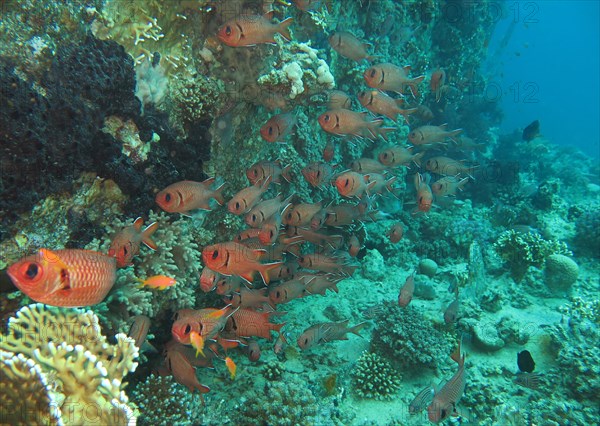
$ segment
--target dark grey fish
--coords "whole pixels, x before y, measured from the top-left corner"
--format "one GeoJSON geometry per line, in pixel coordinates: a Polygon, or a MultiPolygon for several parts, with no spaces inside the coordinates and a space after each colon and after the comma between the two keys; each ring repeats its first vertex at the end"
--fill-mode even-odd
{"type": "Polygon", "coordinates": [[[421,390],[415,397],[409,406],[409,413],[411,416],[419,413],[425,409],[430,403],[433,399],[434,395],[434,390],[433,386],[429,385],[421,390]]]}
{"type": "Polygon", "coordinates": [[[539,136],[540,136],[540,124],[539,120],[535,120],[526,127],[523,131],[522,139],[529,142],[539,136]]]}

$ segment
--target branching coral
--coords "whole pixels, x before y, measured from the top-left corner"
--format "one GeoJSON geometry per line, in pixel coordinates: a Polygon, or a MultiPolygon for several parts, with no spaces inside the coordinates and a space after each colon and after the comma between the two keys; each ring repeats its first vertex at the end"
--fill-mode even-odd
{"type": "Polygon", "coordinates": [[[394,370],[388,362],[380,356],[374,353],[370,353],[366,352],[357,360],[356,365],[352,373],[354,385],[354,389],[359,396],[366,398],[374,398],[379,400],[386,399],[391,399],[398,389],[400,384],[400,376],[398,372],[394,370]]]}
{"type": "Polygon", "coordinates": [[[394,367],[398,366],[401,371],[418,366],[435,367],[441,359],[451,352],[451,343],[448,335],[435,329],[429,321],[413,307],[401,308],[395,303],[388,302],[384,303],[385,312],[378,317],[371,342],[372,351],[389,359],[394,367]]]}
{"type": "Polygon", "coordinates": [[[3,370],[12,371],[7,375],[8,381],[2,380],[0,398],[3,402],[14,401],[18,396],[14,389],[27,386],[38,389],[28,397],[33,399],[28,403],[20,401],[15,410],[9,413],[4,412],[8,406],[4,405],[3,414],[10,416],[10,423],[27,423],[46,419],[55,424],[128,424],[133,417],[133,412],[127,405],[128,399],[122,389],[123,380],[126,374],[135,370],[138,350],[132,339],[122,334],[115,335],[116,344],[109,344],[106,337],[101,334],[98,319],[93,312],[76,309],[69,310],[50,307],[40,304],[25,306],[9,321],[7,335],[0,335],[0,349],[2,353],[3,370]],[[39,379],[39,385],[32,384],[28,379],[39,379]],[[33,413],[20,410],[27,408],[36,409],[33,413]]]}
{"type": "Polygon", "coordinates": [[[130,399],[140,410],[139,425],[166,426],[177,424],[183,426],[196,424],[200,419],[204,408],[199,394],[189,392],[184,386],[177,383],[172,376],[158,376],[151,374],[144,381],[137,384],[130,394],[130,399]]]}
{"type": "Polygon", "coordinates": [[[560,254],[568,256],[572,255],[565,243],[558,241],[545,240],[537,233],[530,232],[526,233],[521,233],[514,230],[508,230],[501,234],[494,245],[496,251],[502,259],[508,262],[513,278],[518,281],[522,279],[530,266],[540,268],[544,263],[547,257],[554,254],[560,254]]]}

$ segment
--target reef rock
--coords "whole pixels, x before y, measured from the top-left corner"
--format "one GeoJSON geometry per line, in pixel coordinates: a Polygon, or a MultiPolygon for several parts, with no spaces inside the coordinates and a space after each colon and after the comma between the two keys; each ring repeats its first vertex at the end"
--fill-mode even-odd
{"type": "Polygon", "coordinates": [[[569,257],[559,254],[555,254],[548,256],[545,263],[544,280],[547,286],[555,293],[561,293],[568,292],[577,279],[579,271],[578,265],[569,257]]]}

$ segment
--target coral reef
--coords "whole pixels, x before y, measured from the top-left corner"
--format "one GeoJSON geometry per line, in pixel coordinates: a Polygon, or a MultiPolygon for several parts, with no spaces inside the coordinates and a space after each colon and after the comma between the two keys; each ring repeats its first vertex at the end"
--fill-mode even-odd
{"type": "Polygon", "coordinates": [[[200,419],[205,408],[202,403],[200,395],[188,392],[186,388],[175,381],[172,376],[158,376],[151,373],[144,381],[137,384],[130,392],[130,400],[138,407],[140,414],[137,421],[140,426],[148,425],[165,426],[178,424],[183,426],[196,424],[200,419]]]}
{"type": "Polygon", "coordinates": [[[124,377],[137,367],[138,350],[132,339],[122,334],[115,336],[116,344],[109,344],[106,337],[100,333],[98,319],[92,311],[58,309],[39,304],[22,307],[9,321],[7,334],[0,335],[0,348],[2,352],[3,370],[10,371],[0,389],[0,399],[4,402],[12,401],[16,405],[4,405],[2,416],[10,423],[27,423],[47,420],[57,424],[128,424],[134,415],[128,404],[128,399],[122,389],[124,377]],[[26,383],[38,390],[19,401],[17,390],[24,391],[26,383]],[[40,380],[38,385],[31,383],[28,379],[40,380]],[[9,407],[14,410],[6,412],[9,407]]]}
{"type": "Polygon", "coordinates": [[[568,257],[561,254],[552,254],[546,258],[545,264],[544,275],[545,282],[552,291],[557,293],[564,292],[568,292],[576,281],[579,273],[579,267],[575,261],[568,257]]]}
{"type": "Polygon", "coordinates": [[[537,233],[531,232],[523,233],[513,230],[507,230],[499,236],[497,241],[494,244],[494,248],[501,258],[507,262],[515,280],[520,281],[527,272],[530,266],[538,268],[542,267],[547,257],[554,254],[559,254],[568,256],[572,254],[568,249],[565,243],[558,241],[549,241],[544,239],[537,233]]]}
{"type": "Polygon", "coordinates": [[[576,219],[576,233],[574,241],[574,244],[577,249],[577,251],[590,256],[598,258],[600,257],[600,207],[596,206],[596,208],[585,211],[576,219]]]}
{"type": "Polygon", "coordinates": [[[377,318],[371,341],[372,352],[382,355],[390,361],[394,367],[403,372],[419,367],[435,368],[438,362],[450,353],[452,344],[448,335],[438,330],[417,310],[411,306],[400,308],[396,303],[384,302],[384,313],[377,318]]]}
{"type": "Polygon", "coordinates": [[[360,396],[366,398],[373,398],[378,400],[391,399],[398,390],[401,379],[399,373],[392,368],[388,361],[375,353],[371,353],[365,352],[357,361],[352,373],[354,387],[354,391],[360,396]]]}

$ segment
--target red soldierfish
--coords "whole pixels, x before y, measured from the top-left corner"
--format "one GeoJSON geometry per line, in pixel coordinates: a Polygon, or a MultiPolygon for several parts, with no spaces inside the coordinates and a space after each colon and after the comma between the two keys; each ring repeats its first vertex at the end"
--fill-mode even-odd
{"type": "Polygon", "coordinates": [[[363,60],[372,61],[373,57],[368,54],[368,49],[372,47],[370,43],[363,42],[358,39],[351,33],[343,31],[339,31],[330,35],[328,39],[330,45],[337,53],[346,58],[359,62],[363,60]]]}
{"type": "Polygon", "coordinates": [[[307,182],[312,186],[316,188],[324,188],[330,181],[336,167],[337,166],[332,166],[324,162],[319,162],[315,161],[310,163],[300,171],[307,182]]]}
{"type": "Polygon", "coordinates": [[[275,161],[261,161],[254,164],[246,170],[246,175],[251,185],[254,185],[258,182],[263,180],[271,175],[273,183],[281,183],[281,178],[285,179],[287,182],[291,182],[290,169],[292,165],[282,167],[280,162],[277,160],[275,161]]]}
{"type": "Polygon", "coordinates": [[[430,176],[426,173],[425,177],[419,173],[415,173],[415,186],[417,193],[417,207],[414,212],[420,211],[426,213],[430,211],[432,205],[433,199],[433,195],[428,183],[430,178],[430,176]]]}
{"type": "Polygon", "coordinates": [[[362,175],[358,173],[350,171],[347,171],[336,176],[334,184],[341,196],[349,198],[353,197],[362,198],[365,193],[368,195],[371,188],[375,186],[375,182],[368,183],[369,175],[362,175]]]}
{"type": "Polygon", "coordinates": [[[187,387],[192,392],[198,390],[201,394],[210,392],[210,388],[199,383],[197,378],[195,369],[186,353],[186,348],[173,340],[166,345],[165,356],[165,361],[167,368],[177,382],[187,387]]]}
{"type": "Polygon", "coordinates": [[[411,301],[413,296],[415,285],[414,281],[414,277],[415,273],[414,272],[407,277],[404,284],[401,289],[399,294],[398,303],[400,307],[407,307],[411,301]]]}
{"type": "Polygon", "coordinates": [[[430,145],[438,143],[441,144],[445,143],[446,139],[449,138],[458,143],[456,137],[463,132],[463,129],[457,129],[450,131],[446,131],[446,123],[439,126],[435,126],[425,125],[411,131],[408,136],[409,141],[414,145],[430,145]]]}
{"type": "Polygon", "coordinates": [[[225,331],[228,333],[232,333],[238,337],[260,337],[271,341],[271,331],[275,331],[279,333],[281,328],[286,324],[284,323],[278,324],[270,323],[271,312],[258,312],[248,309],[237,309],[227,323],[225,331]]]}
{"type": "Polygon", "coordinates": [[[430,85],[430,89],[434,94],[435,92],[436,102],[439,102],[441,98],[443,90],[445,90],[446,72],[442,69],[438,69],[431,74],[430,85]]]}
{"type": "Polygon", "coordinates": [[[383,151],[379,152],[378,159],[383,165],[390,167],[395,167],[404,165],[408,165],[411,161],[420,167],[420,160],[423,156],[424,152],[413,154],[411,148],[406,148],[399,146],[393,146],[383,151]]]}
{"type": "Polygon", "coordinates": [[[247,212],[259,202],[261,197],[268,189],[268,187],[272,180],[272,176],[268,176],[264,181],[257,182],[251,186],[241,190],[227,203],[227,207],[230,212],[236,215],[240,215],[247,212]]]}
{"type": "Polygon", "coordinates": [[[361,323],[349,328],[348,325],[348,320],[338,322],[332,322],[315,324],[304,331],[297,339],[298,346],[303,350],[307,350],[317,345],[335,340],[348,340],[347,333],[350,332],[360,336],[359,331],[366,326],[366,322],[361,323]]]}
{"type": "Polygon", "coordinates": [[[351,109],[352,105],[352,101],[349,95],[342,91],[338,90],[332,90],[328,92],[328,101],[327,106],[329,110],[342,109],[351,109]]]}
{"type": "Polygon", "coordinates": [[[402,109],[401,107],[404,103],[403,98],[395,99],[391,98],[390,96],[378,90],[367,90],[359,93],[358,98],[362,106],[369,110],[372,113],[377,116],[383,115],[397,123],[398,115],[402,115],[408,125],[408,115],[418,112],[416,108],[406,109],[402,109]]]}
{"type": "Polygon", "coordinates": [[[241,244],[234,242],[227,242],[206,246],[202,252],[202,258],[205,265],[214,270],[224,275],[237,275],[249,282],[253,281],[254,274],[257,270],[265,283],[269,284],[269,278],[267,271],[275,268],[282,264],[278,262],[263,264],[258,261],[266,252],[266,250],[256,249],[251,249],[241,244]]]}
{"type": "Polygon", "coordinates": [[[352,161],[349,165],[349,168],[353,171],[361,174],[378,173],[383,173],[389,168],[377,160],[369,158],[361,158],[352,161]]]}
{"type": "Polygon", "coordinates": [[[70,307],[82,307],[94,305],[102,301],[115,283],[116,277],[116,259],[99,252],[75,249],[67,249],[52,251],[41,248],[37,254],[23,258],[10,266],[6,271],[17,288],[35,301],[53,306],[70,307]]]}
{"type": "Polygon", "coordinates": [[[461,174],[465,174],[470,175],[479,166],[468,166],[459,161],[446,157],[440,156],[429,158],[426,163],[426,169],[434,173],[445,176],[456,176],[461,174]]]}
{"type": "Polygon", "coordinates": [[[425,77],[421,76],[414,78],[408,78],[411,66],[400,67],[390,63],[381,63],[373,66],[367,69],[363,75],[366,82],[367,86],[384,91],[392,91],[403,94],[407,86],[415,99],[418,95],[417,85],[423,81],[425,77]]]}
{"type": "Polygon", "coordinates": [[[200,287],[203,292],[209,292],[215,289],[217,283],[220,278],[220,274],[205,266],[202,271],[200,278],[200,287]]]}
{"type": "Polygon", "coordinates": [[[454,176],[444,176],[437,181],[432,184],[431,187],[433,194],[439,197],[447,197],[455,196],[457,190],[462,190],[464,186],[468,183],[469,178],[467,177],[461,179],[454,176]]]}
{"type": "Polygon", "coordinates": [[[451,357],[458,365],[458,370],[452,377],[442,388],[436,391],[432,402],[428,407],[428,418],[431,422],[438,423],[444,420],[449,416],[456,413],[456,405],[464,393],[466,383],[465,362],[465,354],[461,352],[461,346],[460,343],[457,349],[451,357]]]}
{"type": "Polygon", "coordinates": [[[165,211],[171,213],[180,213],[184,214],[190,211],[199,209],[204,210],[210,210],[209,204],[209,200],[213,199],[221,206],[224,202],[222,192],[224,184],[213,190],[209,189],[216,179],[209,178],[203,182],[185,181],[181,181],[168,186],[157,194],[155,200],[158,205],[165,211]]]}
{"type": "Polygon", "coordinates": [[[367,116],[368,112],[359,112],[343,109],[331,110],[322,114],[318,117],[318,121],[322,129],[326,132],[340,136],[352,136],[360,138],[366,138],[374,141],[379,134],[387,141],[386,133],[397,129],[390,127],[380,127],[383,123],[383,119],[379,118],[371,119],[367,116]]]}
{"type": "Polygon", "coordinates": [[[296,115],[292,113],[284,113],[272,116],[260,129],[261,137],[266,141],[271,143],[278,142],[284,142],[284,139],[288,137],[292,132],[295,125],[296,125],[297,119],[296,115]]]}
{"type": "Polygon", "coordinates": [[[263,15],[243,15],[228,21],[220,27],[217,33],[217,37],[225,44],[232,47],[251,46],[264,43],[275,44],[274,36],[278,33],[287,40],[291,40],[291,36],[288,28],[294,19],[288,18],[281,22],[275,24],[271,22],[273,15],[273,10],[263,15]]]}
{"type": "Polygon", "coordinates": [[[400,241],[403,235],[403,233],[404,229],[402,224],[398,223],[393,225],[392,226],[387,232],[386,235],[389,239],[391,243],[396,243],[400,241]]]}
{"type": "Polygon", "coordinates": [[[154,222],[142,231],[143,221],[142,217],[138,217],[132,225],[124,228],[114,236],[107,255],[116,257],[117,261],[117,267],[124,267],[132,264],[132,259],[140,252],[140,243],[144,243],[148,247],[153,250],[157,250],[157,244],[150,238],[158,227],[158,223],[154,222]]]}

